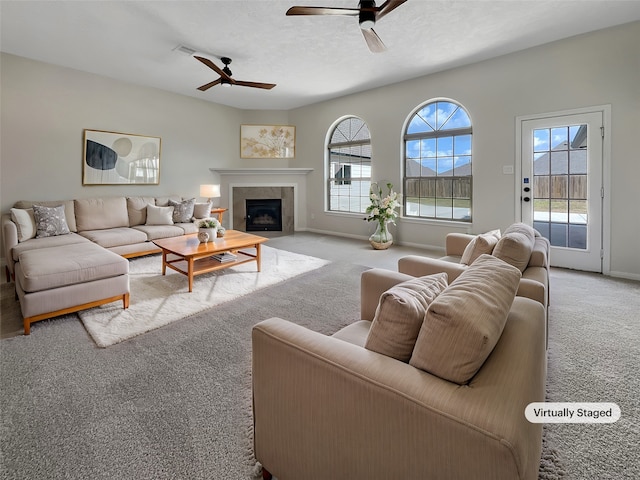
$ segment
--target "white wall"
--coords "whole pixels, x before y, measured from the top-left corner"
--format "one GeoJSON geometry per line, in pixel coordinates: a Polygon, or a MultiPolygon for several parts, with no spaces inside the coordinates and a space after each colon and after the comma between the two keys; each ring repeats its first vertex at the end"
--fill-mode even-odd
{"type": "Polygon", "coordinates": [[[269,167],[309,167],[315,170],[306,177],[306,211],[300,226],[350,236],[367,237],[374,228],[359,215],[331,214],[324,211],[324,142],[328,129],[338,117],[350,114],[363,118],[370,126],[373,148],[373,180],[390,180],[398,190],[401,186],[402,125],[415,107],[429,99],[447,97],[462,103],[470,113],[474,129],[474,224],[465,226],[402,219],[393,232],[400,243],[441,246],[449,230],[479,232],[509,225],[515,218],[515,177],[502,174],[502,166],[515,164],[515,120],[518,116],[607,104],[612,105],[611,206],[611,273],[640,279],[640,256],[636,254],[640,228],[640,216],[635,196],[640,175],[640,161],[636,147],[640,117],[640,23],[636,22],[386,87],[289,111],[244,111],[8,55],[1,54],[0,207],[4,213],[19,199],[45,200],[128,194],[164,195],[173,193],[198,196],[198,185],[220,180],[208,168],[269,167]],[[85,128],[162,136],[161,180],[159,186],[82,186],[82,135],[85,128]],[[239,125],[253,123],[275,123],[296,125],[296,158],[292,160],[248,160],[239,158],[239,125]]]}
{"type": "Polygon", "coordinates": [[[213,183],[217,180],[209,168],[214,165],[235,165],[239,156],[239,127],[242,111],[188,97],[119,82],[111,79],[9,55],[2,53],[1,62],[1,208],[4,213],[19,199],[46,200],[118,195],[149,195],[178,194],[198,197],[200,184],[213,183]],[[160,185],[82,186],[83,129],[104,130],[161,137],[160,185]]]}
{"type": "Polygon", "coordinates": [[[336,231],[349,236],[367,236],[374,226],[363,221],[361,215],[332,214],[324,211],[324,184],[322,180],[324,155],[323,140],[335,119],[348,114],[359,116],[367,122],[371,132],[373,156],[373,180],[390,180],[399,190],[401,186],[401,168],[402,128],[409,115],[421,102],[440,97],[455,99],[467,108],[473,123],[473,225],[467,226],[401,219],[392,232],[401,243],[442,246],[447,232],[468,230],[476,233],[508,226],[515,218],[515,177],[502,174],[502,166],[515,163],[515,120],[517,116],[610,104],[612,109],[611,188],[607,194],[611,196],[611,251],[610,266],[612,274],[640,279],[640,256],[636,253],[640,235],[640,211],[636,206],[637,181],[640,177],[640,159],[636,145],[640,120],[640,22],[576,37],[464,67],[290,111],[290,120],[298,129],[299,166],[315,167],[315,171],[309,175],[309,228],[318,231],[336,231]]]}

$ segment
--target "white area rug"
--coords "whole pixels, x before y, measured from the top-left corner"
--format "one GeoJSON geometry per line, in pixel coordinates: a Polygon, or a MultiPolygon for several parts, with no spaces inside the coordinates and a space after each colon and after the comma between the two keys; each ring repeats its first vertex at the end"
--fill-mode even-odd
{"type": "Polygon", "coordinates": [[[328,264],[326,260],[276,249],[262,245],[261,272],[257,272],[257,264],[252,262],[195,277],[192,294],[188,292],[188,278],[168,268],[165,276],[161,275],[162,260],[160,255],[139,258],[130,260],[130,307],[124,311],[121,301],[79,312],[80,317],[85,327],[98,346],[107,347],[200,312],[207,309],[328,264]]]}

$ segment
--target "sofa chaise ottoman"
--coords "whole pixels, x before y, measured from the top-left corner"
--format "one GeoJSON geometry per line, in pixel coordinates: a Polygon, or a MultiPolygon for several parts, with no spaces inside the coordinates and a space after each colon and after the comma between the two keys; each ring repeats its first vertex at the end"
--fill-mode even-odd
{"type": "Polygon", "coordinates": [[[27,250],[21,253],[15,265],[15,285],[24,321],[24,335],[30,334],[30,326],[33,322],[77,311],[115,301],[122,300],[124,309],[129,307],[129,264],[126,258],[90,242],[82,242],[76,244],[60,245],[47,248],[27,250]]]}

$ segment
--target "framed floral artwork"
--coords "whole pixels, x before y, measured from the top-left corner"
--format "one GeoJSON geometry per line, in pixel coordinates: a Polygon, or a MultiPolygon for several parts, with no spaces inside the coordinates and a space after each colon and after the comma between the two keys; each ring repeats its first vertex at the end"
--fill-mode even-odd
{"type": "Polygon", "coordinates": [[[161,144],[161,138],[132,134],[84,129],[83,167],[83,185],[147,184],[159,184],[161,144]]]}
{"type": "Polygon", "coordinates": [[[241,125],[241,144],[240,148],[241,158],[295,158],[295,126],[283,125],[241,125]]]}

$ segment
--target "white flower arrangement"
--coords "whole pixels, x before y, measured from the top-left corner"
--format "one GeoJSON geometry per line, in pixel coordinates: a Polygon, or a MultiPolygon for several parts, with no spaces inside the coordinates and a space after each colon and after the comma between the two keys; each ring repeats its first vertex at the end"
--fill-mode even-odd
{"type": "Polygon", "coordinates": [[[217,219],[213,218],[208,218],[206,219],[200,220],[198,223],[198,227],[201,228],[214,228],[216,229],[221,227],[220,223],[217,219]]]}
{"type": "Polygon", "coordinates": [[[401,194],[393,191],[393,186],[391,183],[387,183],[387,187],[389,191],[388,196],[382,197],[382,190],[377,183],[372,183],[370,189],[370,194],[369,196],[371,203],[366,210],[367,216],[364,220],[371,221],[376,221],[380,223],[385,223],[389,222],[395,224],[395,220],[398,216],[398,212],[397,210],[400,206],[401,194]]]}

